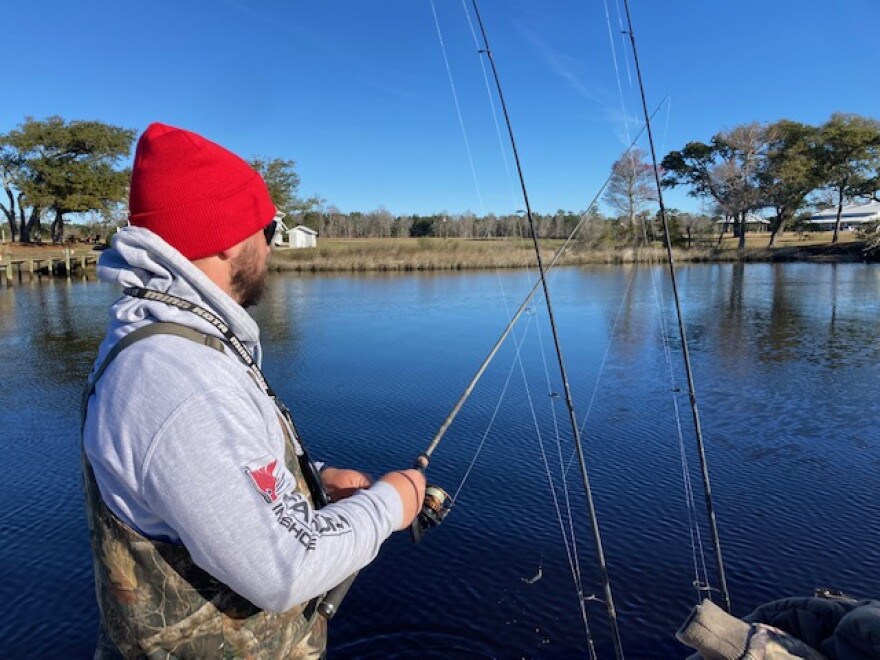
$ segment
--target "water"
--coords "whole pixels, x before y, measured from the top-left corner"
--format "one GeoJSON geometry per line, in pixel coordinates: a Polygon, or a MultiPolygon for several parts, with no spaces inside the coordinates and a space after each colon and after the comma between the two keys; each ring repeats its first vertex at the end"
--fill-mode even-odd
{"type": "MultiPolygon", "coordinates": [[[[880,269],[873,265],[749,264],[684,266],[679,277],[728,579],[735,612],[742,615],[762,602],[827,586],[866,596],[880,596],[880,520],[877,501],[880,436],[877,426],[880,344],[876,330],[880,269]]],[[[586,635],[548,479],[551,474],[565,528],[568,524],[559,463],[567,464],[572,450],[564,405],[548,391],[562,392],[545,315],[538,303],[517,326],[523,367],[517,365],[512,344],[504,347],[434,455],[430,478],[455,492],[485,435],[485,440],[449,520],[414,547],[403,533],[387,543],[375,564],[363,571],[330,630],[332,658],[406,657],[439,658],[586,657],[586,635]],[[543,579],[527,584],[541,566],[543,579]]],[[[264,329],[266,376],[292,408],[314,455],[338,465],[360,467],[375,475],[407,465],[424,449],[530,286],[526,272],[387,276],[273,277],[268,298],[254,313],[264,329]]],[[[701,494],[687,395],[674,392],[662,337],[676,333],[665,269],[615,267],[561,270],[551,287],[584,443],[626,655],[633,658],[683,657],[687,652],[672,636],[697,598],[674,403],[679,403],[686,456],[696,492],[701,494]]],[[[94,282],[52,281],[0,290],[1,465],[0,564],[5,568],[0,643],[4,657],[90,657],[97,622],[78,468],[78,396],[117,289],[94,282]]],[[[577,465],[566,475],[585,593],[602,595],[577,465]]],[[[600,657],[612,657],[604,605],[590,601],[587,612],[600,657]]],[[[677,338],[671,340],[675,384],[686,392],[677,338]]],[[[710,578],[715,582],[708,530],[701,526],[710,578]]]]}

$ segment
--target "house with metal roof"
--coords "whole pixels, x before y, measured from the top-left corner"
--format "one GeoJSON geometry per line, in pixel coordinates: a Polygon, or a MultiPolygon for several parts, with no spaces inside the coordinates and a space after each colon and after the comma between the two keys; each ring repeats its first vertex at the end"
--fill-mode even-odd
{"type": "MultiPolygon", "coordinates": [[[[880,221],[880,202],[872,201],[865,204],[851,204],[843,206],[841,216],[841,229],[852,230],[874,221],[880,221]]],[[[813,214],[808,222],[818,230],[833,230],[837,217],[837,207],[830,207],[819,211],[813,214]]]]}

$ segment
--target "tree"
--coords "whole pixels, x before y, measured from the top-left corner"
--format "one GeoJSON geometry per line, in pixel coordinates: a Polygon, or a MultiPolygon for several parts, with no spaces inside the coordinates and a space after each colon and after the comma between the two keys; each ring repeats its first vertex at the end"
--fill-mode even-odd
{"type": "Polygon", "coordinates": [[[783,232],[786,225],[804,205],[807,198],[821,183],[821,176],[816,153],[819,137],[819,131],[816,127],[789,120],[780,120],[766,128],[767,146],[766,157],[758,175],[764,194],[766,202],[774,207],[776,214],[771,230],[769,247],[773,247],[777,236],[783,232]]]}
{"type": "Polygon", "coordinates": [[[273,203],[279,211],[289,214],[297,210],[300,201],[296,195],[300,184],[300,178],[295,169],[295,161],[278,158],[270,159],[263,157],[253,157],[249,163],[262,177],[266,184],[273,203]]]}
{"type": "Polygon", "coordinates": [[[684,184],[692,186],[689,196],[711,198],[722,215],[735,218],[738,226],[739,242],[738,249],[743,250],[745,246],[745,228],[747,212],[763,205],[758,175],[766,147],[765,131],[758,123],[752,123],[716,134],[709,145],[698,141],[689,143],[680,151],[672,151],[661,161],[664,172],[663,186],[670,187],[684,184]]]}
{"type": "Polygon", "coordinates": [[[435,225],[433,216],[422,217],[417,214],[412,216],[412,220],[410,228],[410,237],[425,237],[434,235],[435,225]]]}
{"type": "Polygon", "coordinates": [[[307,212],[321,205],[325,201],[318,197],[301,198],[297,195],[300,183],[300,177],[295,169],[296,161],[277,158],[255,157],[251,159],[250,164],[256,171],[260,173],[267,185],[271,199],[278,210],[288,215],[307,212]]]}
{"type": "Polygon", "coordinates": [[[603,198],[606,203],[626,219],[627,229],[636,242],[642,233],[638,231],[637,218],[646,208],[649,202],[656,199],[653,168],[646,160],[646,153],[639,149],[629,149],[612,166],[612,172],[603,198]]]}
{"type": "Polygon", "coordinates": [[[860,233],[865,242],[865,253],[874,257],[880,252],[880,221],[874,221],[867,224],[860,229],[860,233]]]}
{"type": "Polygon", "coordinates": [[[0,181],[8,201],[0,201],[0,207],[10,228],[11,242],[15,241],[18,234],[18,229],[16,221],[16,204],[21,201],[21,193],[15,190],[14,182],[22,165],[21,159],[17,152],[6,144],[6,136],[0,136],[0,181]]]}
{"type": "Polygon", "coordinates": [[[713,224],[712,218],[704,214],[684,213],[679,213],[675,218],[680,230],[687,248],[693,247],[694,239],[697,236],[703,236],[711,233],[713,224]]]}
{"type": "Polygon", "coordinates": [[[819,166],[824,173],[824,184],[834,191],[837,204],[837,213],[832,242],[838,242],[843,207],[845,199],[869,195],[877,185],[877,173],[880,162],[880,121],[853,114],[835,113],[827,122],[820,127],[820,139],[817,151],[817,158],[819,166]]]}
{"type": "Polygon", "coordinates": [[[739,241],[738,248],[741,252],[745,247],[746,219],[749,212],[764,205],[758,176],[767,145],[765,131],[758,123],[751,123],[717,134],[713,139],[713,143],[722,160],[716,170],[723,199],[722,209],[724,213],[738,219],[739,225],[739,241]]]}
{"type": "Polygon", "coordinates": [[[603,247],[612,242],[612,225],[610,221],[600,213],[598,204],[594,203],[589,208],[583,215],[583,221],[577,246],[583,250],[588,250],[603,247]]]}
{"type": "Polygon", "coordinates": [[[128,170],[118,168],[121,160],[129,155],[136,132],[96,121],[76,120],[67,123],[62,117],[54,116],[41,121],[28,117],[18,128],[5,135],[4,143],[13,153],[19,165],[12,179],[12,185],[19,190],[19,209],[21,220],[19,235],[21,242],[29,242],[33,233],[39,230],[43,210],[55,211],[51,230],[52,240],[57,243],[63,241],[64,217],[65,213],[81,213],[93,210],[103,210],[124,199],[130,175],[128,170]],[[24,224],[24,204],[31,207],[30,219],[24,224]]]}

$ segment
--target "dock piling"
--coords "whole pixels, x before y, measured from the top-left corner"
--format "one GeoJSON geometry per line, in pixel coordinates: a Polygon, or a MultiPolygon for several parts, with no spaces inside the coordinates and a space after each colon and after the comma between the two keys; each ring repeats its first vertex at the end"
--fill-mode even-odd
{"type": "Polygon", "coordinates": [[[66,247],[59,253],[41,253],[42,256],[22,256],[22,258],[11,258],[9,254],[0,254],[0,287],[5,283],[6,287],[23,282],[25,271],[29,276],[29,282],[36,278],[41,280],[44,268],[50,277],[59,277],[63,276],[70,280],[75,269],[81,269],[81,278],[85,280],[89,279],[88,269],[95,266],[98,260],[96,256],[88,252],[80,252],[66,247]]]}

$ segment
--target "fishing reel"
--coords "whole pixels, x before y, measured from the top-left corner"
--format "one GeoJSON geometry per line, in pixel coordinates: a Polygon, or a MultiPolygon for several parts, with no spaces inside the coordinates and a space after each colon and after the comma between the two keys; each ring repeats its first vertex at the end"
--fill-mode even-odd
{"type": "Polygon", "coordinates": [[[414,542],[418,543],[423,535],[427,530],[437,526],[446,518],[454,503],[451,497],[444,489],[435,485],[427,485],[421,510],[410,527],[411,535],[414,542]]]}
{"type": "MultiPolygon", "coordinates": [[[[414,543],[418,543],[427,530],[437,526],[445,519],[454,504],[452,497],[441,487],[434,485],[428,484],[425,491],[425,495],[421,510],[412,523],[410,527],[411,536],[414,543]]],[[[414,468],[424,473],[429,461],[427,455],[421,454],[416,460],[414,468]]]]}

